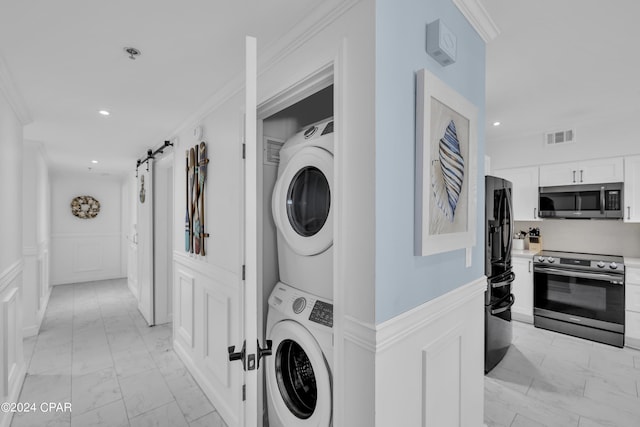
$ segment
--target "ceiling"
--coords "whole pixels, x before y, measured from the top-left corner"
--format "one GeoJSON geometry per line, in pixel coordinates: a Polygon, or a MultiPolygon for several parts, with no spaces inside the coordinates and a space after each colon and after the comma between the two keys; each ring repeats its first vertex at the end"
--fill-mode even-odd
{"type": "Polygon", "coordinates": [[[33,121],[24,128],[24,139],[42,143],[53,170],[90,170],[98,174],[120,174],[134,169],[136,159],[143,156],[147,149],[157,147],[202,106],[218,90],[242,72],[244,65],[244,39],[247,34],[258,37],[258,48],[263,49],[275,43],[319,4],[312,0],[183,0],[179,1],[129,0],[90,1],[84,0],[3,0],[0,6],[0,57],[4,59],[16,89],[22,95],[33,121]],[[130,60],[122,48],[134,46],[143,53],[137,60],[130,60]],[[97,113],[103,109],[111,112],[107,118],[97,113]]]}
{"type": "MultiPolygon", "coordinates": [[[[243,69],[244,35],[258,36],[259,50],[274,44],[320,3],[312,0],[185,0],[178,2],[147,0],[102,2],[82,0],[2,0],[0,18],[0,58],[4,58],[18,92],[23,96],[33,120],[24,130],[25,139],[43,143],[53,170],[90,170],[102,174],[120,174],[131,169],[148,148],[157,147],[243,69]],[[141,57],[131,61],[122,49],[131,45],[143,51],[141,57]],[[104,108],[112,113],[106,118],[97,113],[104,108]]],[[[640,2],[633,0],[607,2],[600,0],[481,0],[502,33],[487,44],[487,71],[486,138],[489,142],[507,139],[517,142],[518,136],[573,127],[586,122],[623,114],[640,115],[640,58],[636,44],[640,37],[640,2]],[[499,128],[489,125],[500,120],[499,128]]]]}
{"type": "Polygon", "coordinates": [[[541,142],[544,132],[572,128],[588,122],[610,120],[618,116],[640,117],[640,57],[638,45],[640,38],[640,2],[633,0],[604,1],[600,0],[481,0],[500,31],[500,36],[487,44],[486,92],[486,142],[509,140],[516,144],[519,137],[539,133],[541,142]],[[490,124],[499,120],[502,125],[495,127],[490,124]]]}

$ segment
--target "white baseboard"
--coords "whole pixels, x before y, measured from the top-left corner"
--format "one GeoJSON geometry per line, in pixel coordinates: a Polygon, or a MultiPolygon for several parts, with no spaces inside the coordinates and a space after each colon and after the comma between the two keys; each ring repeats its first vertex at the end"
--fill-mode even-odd
{"type": "Polygon", "coordinates": [[[59,279],[53,283],[52,281],[52,286],[56,286],[63,285],[93,282],[108,280],[126,279],[126,276],[122,277],[119,273],[117,274],[100,276],[88,277],[86,279],[81,280],[77,278],[71,278],[59,279]]]}
{"type": "MultiPolygon", "coordinates": [[[[7,399],[7,402],[18,402],[19,396],[25,379],[26,373],[26,365],[24,361],[18,367],[19,371],[16,377],[16,381],[11,385],[7,399]]],[[[6,412],[2,411],[0,414],[0,427],[10,427],[14,413],[10,412],[6,412]]]]}
{"type": "Polygon", "coordinates": [[[132,282],[131,280],[127,280],[127,284],[129,289],[136,299],[137,301],[139,298],[137,286],[137,283],[132,282]]]}
{"type": "Polygon", "coordinates": [[[51,294],[51,286],[49,289],[42,303],[40,311],[37,314],[37,323],[32,325],[24,326],[23,329],[23,338],[26,338],[34,336],[38,334],[43,321],[51,294]]]}
{"type": "Polygon", "coordinates": [[[173,349],[185,365],[192,376],[196,381],[212,404],[228,426],[233,426],[235,421],[235,425],[237,425],[239,421],[238,416],[233,410],[225,405],[223,399],[217,395],[215,388],[207,381],[207,377],[198,367],[190,355],[188,350],[183,348],[179,340],[173,340],[173,349]]]}
{"type": "Polygon", "coordinates": [[[628,347],[640,350],[640,339],[628,337],[625,337],[625,347],[628,347]]]}
{"type": "Polygon", "coordinates": [[[524,323],[533,324],[533,317],[532,315],[522,314],[518,312],[516,312],[512,310],[512,320],[518,321],[524,323]]]}

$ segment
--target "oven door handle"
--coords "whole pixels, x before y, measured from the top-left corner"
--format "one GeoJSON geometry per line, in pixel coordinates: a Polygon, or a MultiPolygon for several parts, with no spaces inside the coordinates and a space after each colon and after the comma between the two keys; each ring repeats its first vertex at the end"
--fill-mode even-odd
{"type": "Polygon", "coordinates": [[[497,282],[490,282],[491,284],[491,288],[497,288],[506,286],[512,283],[515,279],[515,273],[511,272],[505,280],[501,280],[497,282]]]}
{"type": "Polygon", "coordinates": [[[512,293],[508,295],[509,301],[510,302],[506,305],[496,309],[491,309],[491,314],[493,315],[500,314],[508,310],[514,305],[515,301],[515,297],[512,293]]]}
{"type": "Polygon", "coordinates": [[[622,285],[624,282],[624,275],[611,275],[604,273],[592,273],[580,271],[572,270],[567,270],[545,267],[539,267],[535,266],[534,269],[534,273],[540,273],[553,274],[561,276],[570,277],[575,277],[589,279],[610,281],[612,283],[622,285]]]}

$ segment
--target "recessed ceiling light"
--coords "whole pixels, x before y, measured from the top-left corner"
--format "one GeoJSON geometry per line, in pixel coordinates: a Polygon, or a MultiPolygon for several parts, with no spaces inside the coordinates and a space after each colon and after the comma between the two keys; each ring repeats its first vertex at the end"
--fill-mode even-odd
{"type": "Polygon", "coordinates": [[[110,114],[110,112],[106,110],[100,110],[99,113],[100,114],[104,116],[109,116],[110,114]]]}
{"type": "Polygon", "coordinates": [[[96,160],[92,160],[91,163],[96,164],[99,162],[96,160]]]}
{"type": "Polygon", "coordinates": [[[495,122],[493,122],[493,126],[500,126],[501,124],[501,122],[497,121],[495,122]]]}

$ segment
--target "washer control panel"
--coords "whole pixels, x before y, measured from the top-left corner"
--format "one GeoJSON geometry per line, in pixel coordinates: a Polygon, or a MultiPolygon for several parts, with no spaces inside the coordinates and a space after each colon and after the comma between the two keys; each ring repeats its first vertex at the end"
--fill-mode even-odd
{"type": "Polygon", "coordinates": [[[330,300],[322,299],[309,293],[294,288],[282,283],[278,283],[271,294],[269,300],[269,305],[286,316],[303,323],[309,321],[316,325],[331,328],[333,327],[333,305],[330,300]]]}
{"type": "Polygon", "coordinates": [[[309,320],[329,327],[333,327],[333,305],[322,301],[316,301],[309,317],[309,320]]]}

